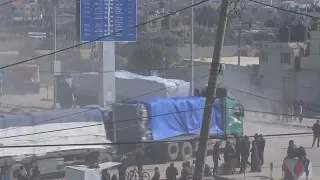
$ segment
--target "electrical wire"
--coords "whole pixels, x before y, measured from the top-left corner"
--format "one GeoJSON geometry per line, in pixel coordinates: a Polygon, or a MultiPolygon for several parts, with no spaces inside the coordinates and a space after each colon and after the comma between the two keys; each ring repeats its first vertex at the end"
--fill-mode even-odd
{"type": "Polygon", "coordinates": [[[84,42],[65,48],[49,53],[32,58],[21,61],[7,65],[0,67],[0,69],[4,69],[10,67],[21,64],[48,56],[61,52],[71,49],[87,44],[97,41],[101,40],[108,37],[113,36],[120,33],[134,29],[138,27],[143,26],[163,18],[173,15],[177,13],[199,5],[203,3],[210,1],[208,0],[203,0],[199,2],[193,4],[177,10],[164,15],[153,19],[128,28],[110,34],[105,36],[100,37],[90,41],[84,42]]]}
{"type": "MultiPolygon", "coordinates": [[[[0,149],[7,148],[29,148],[44,147],[69,146],[89,146],[116,145],[121,145],[136,144],[163,143],[181,142],[190,141],[212,140],[216,139],[219,140],[224,140],[228,137],[220,137],[212,136],[209,139],[195,138],[186,139],[182,140],[167,140],[147,141],[139,141],[131,142],[133,141],[128,142],[104,143],[84,143],[64,144],[48,144],[28,145],[15,145],[9,146],[3,145],[5,146],[0,146],[0,149]]],[[[263,136],[265,137],[269,137],[269,139],[272,137],[279,138],[277,137],[282,137],[286,136],[286,137],[290,136],[307,135],[311,135],[314,133],[312,132],[304,132],[302,133],[293,133],[273,134],[268,134],[263,136]]],[[[239,138],[243,138],[243,136],[239,137],[229,137],[229,139],[239,138]]],[[[255,136],[253,136],[246,136],[251,138],[255,136]]]]}
{"type": "Polygon", "coordinates": [[[11,3],[19,0],[11,0],[13,1],[8,1],[0,4],[0,7],[11,3]]]}

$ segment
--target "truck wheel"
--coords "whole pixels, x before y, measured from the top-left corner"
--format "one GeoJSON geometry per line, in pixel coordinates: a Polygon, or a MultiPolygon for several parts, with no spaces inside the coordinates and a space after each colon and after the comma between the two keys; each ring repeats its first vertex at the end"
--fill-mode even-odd
{"type": "Polygon", "coordinates": [[[186,142],[182,143],[182,144],[180,148],[180,157],[179,159],[184,161],[189,160],[192,158],[193,150],[192,146],[190,142],[186,142]]]}
{"type": "Polygon", "coordinates": [[[169,161],[173,161],[176,160],[179,154],[179,147],[178,143],[169,143],[167,147],[167,158],[169,161]]]}

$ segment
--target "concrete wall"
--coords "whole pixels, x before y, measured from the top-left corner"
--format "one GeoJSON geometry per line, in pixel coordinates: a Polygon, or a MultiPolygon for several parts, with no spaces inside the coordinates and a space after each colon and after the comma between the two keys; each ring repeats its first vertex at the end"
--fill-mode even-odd
{"type": "MultiPolygon", "coordinates": [[[[213,51],[213,47],[194,47],[194,57],[197,58],[205,58],[212,57],[213,51]]],[[[226,57],[233,56],[238,52],[238,47],[236,46],[224,46],[223,49],[222,53],[222,57],[226,57]]],[[[182,59],[189,59],[190,57],[190,47],[178,47],[177,49],[178,53],[182,59]]]]}

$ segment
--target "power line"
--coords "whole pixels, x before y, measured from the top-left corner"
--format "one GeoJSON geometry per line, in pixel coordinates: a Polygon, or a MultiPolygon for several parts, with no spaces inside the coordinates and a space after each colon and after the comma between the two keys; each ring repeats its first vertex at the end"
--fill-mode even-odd
{"type": "MultiPolygon", "coordinates": [[[[4,146],[0,146],[0,149],[7,148],[18,148],[43,147],[47,147],[66,146],[85,146],[112,145],[120,145],[137,144],[164,143],[178,142],[193,141],[200,141],[205,139],[197,138],[190,138],[192,139],[180,140],[167,140],[147,141],[142,141],[130,142],[104,143],[84,143],[64,144],[48,144],[28,145],[20,145],[4,146]]],[[[312,132],[305,132],[303,133],[290,133],[276,134],[272,134],[264,135],[264,137],[270,137],[267,139],[270,139],[272,137],[278,138],[279,137],[295,136],[304,135],[311,135],[314,133],[312,132]]],[[[223,140],[227,138],[225,137],[220,137],[210,137],[209,140],[216,139],[223,140]]],[[[235,138],[243,138],[243,136],[239,137],[228,137],[232,139],[235,138]]],[[[250,137],[255,137],[253,136],[247,136],[250,137]]]]}
{"type": "Polygon", "coordinates": [[[309,14],[299,12],[292,10],[287,9],[280,7],[272,5],[265,3],[255,0],[247,0],[261,5],[263,5],[269,7],[270,7],[280,10],[288,12],[295,14],[296,14],[309,17],[311,18],[320,19],[320,17],[313,16],[309,14]]]}
{"type": "Polygon", "coordinates": [[[11,3],[19,0],[11,0],[13,1],[8,1],[0,4],[0,7],[11,3]]]}
{"type": "Polygon", "coordinates": [[[61,52],[77,47],[93,42],[98,41],[107,37],[113,36],[117,34],[121,33],[125,31],[130,31],[128,30],[134,29],[138,27],[143,26],[163,18],[173,15],[177,13],[199,5],[203,3],[210,1],[208,0],[203,0],[199,2],[185,7],[180,9],[164,15],[153,19],[128,28],[110,34],[105,36],[103,36],[87,42],[83,42],[73,46],[65,48],[49,53],[39,56],[25,60],[7,65],[0,67],[0,69],[4,69],[10,67],[20,64],[35,60],[41,58],[61,52]]]}

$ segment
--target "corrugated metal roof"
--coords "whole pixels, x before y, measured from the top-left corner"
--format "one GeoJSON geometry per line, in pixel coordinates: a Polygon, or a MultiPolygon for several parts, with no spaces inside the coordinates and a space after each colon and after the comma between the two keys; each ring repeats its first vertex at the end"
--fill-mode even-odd
{"type": "MultiPolygon", "coordinates": [[[[241,56],[240,61],[240,66],[257,65],[259,65],[259,58],[257,57],[247,57],[241,56]]],[[[221,63],[234,65],[238,65],[238,56],[234,56],[232,57],[222,57],[221,59],[221,63]]],[[[212,59],[213,58],[204,58],[200,59],[194,59],[195,62],[211,63],[212,59]]],[[[191,59],[185,59],[185,61],[189,61],[191,59]]]]}
{"type": "MultiPolygon", "coordinates": [[[[0,144],[4,146],[38,145],[63,144],[74,144],[97,143],[110,143],[107,139],[103,122],[102,113],[97,109],[70,109],[68,110],[58,110],[35,112],[23,115],[3,115],[0,118],[0,144]]],[[[95,146],[61,146],[17,148],[0,148],[0,157],[11,157],[14,159],[21,160],[30,155],[43,156],[48,153],[57,152],[80,149],[104,149],[107,147],[102,145],[95,146]]]]}

